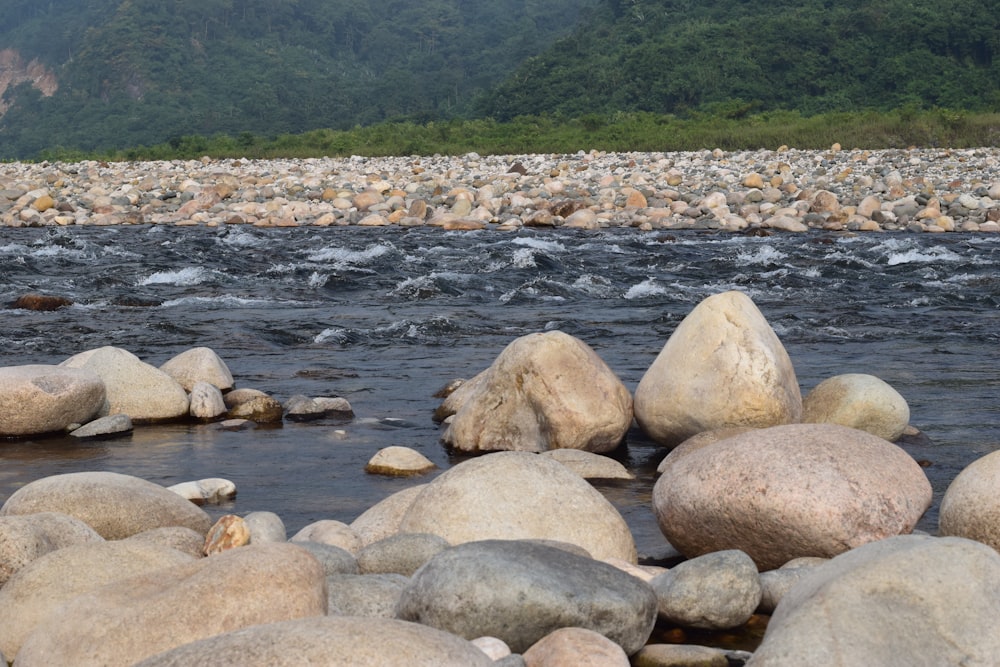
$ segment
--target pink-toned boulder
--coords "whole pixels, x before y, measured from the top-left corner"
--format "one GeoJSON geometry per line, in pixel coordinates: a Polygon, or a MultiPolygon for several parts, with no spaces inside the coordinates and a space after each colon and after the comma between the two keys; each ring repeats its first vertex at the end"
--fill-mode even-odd
{"type": "Polygon", "coordinates": [[[830,557],[866,543],[910,532],[931,502],[931,486],[920,466],[902,449],[869,433],[833,424],[794,424],[752,431],[721,440],[681,456],[667,464],[653,491],[653,508],[661,530],[671,544],[688,557],[728,549],[739,549],[750,555],[761,571],[773,569],[798,556],[830,557]]]}
{"type": "Polygon", "coordinates": [[[15,491],[0,508],[0,516],[27,515],[39,512],[57,512],[74,517],[85,523],[106,539],[121,539],[154,528],[166,526],[183,526],[205,535],[211,525],[211,519],[202,509],[166,488],[140,478],[111,472],[80,472],[49,476],[30,483],[15,491]]]}
{"type": "Polygon", "coordinates": [[[567,627],[556,630],[547,635],[531,646],[523,655],[527,667],[629,667],[629,659],[625,652],[619,645],[597,632],[585,628],[567,627]]]}
{"type": "Polygon", "coordinates": [[[890,441],[896,441],[903,433],[909,422],[910,412],[906,400],[891,386],[876,376],[865,374],[852,373],[834,376],[823,381],[807,394],[803,401],[803,411],[801,421],[807,423],[829,423],[838,424],[866,431],[890,441]]]}
{"type": "Polygon", "coordinates": [[[164,372],[144,362],[127,350],[109,346],[83,352],[64,361],[60,366],[67,368],[82,368],[97,374],[105,383],[108,405],[107,414],[127,414],[136,423],[169,420],[187,416],[189,408],[188,396],[181,385],[164,372]]]}
{"type": "Polygon", "coordinates": [[[23,436],[61,431],[75,423],[84,423],[96,416],[103,406],[105,398],[105,386],[100,377],[90,371],[46,365],[26,365],[0,368],[0,437],[23,436]]]}
{"type": "Polygon", "coordinates": [[[48,553],[25,566],[0,589],[0,650],[11,659],[16,656],[24,639],[52,613],[74,597],[109,583],[157,570],[194,561],[195,557],[169,547],[134,540],[122,540],[73,545],[48,553]]]}
{"type": "Polygon", "coordinates": [[[558,330],[519,337],[505,348],[490,367],[451,393],[436,413],[438,419],[454,415],[442,439],[447,445],[461,451],[474,452],[513,450],[537,452],[560,448],[580,449],[597,453],[613,450],[620,445],[632,421],[632,398],[624,385],[590,347],[578,339],[558,330]]]}
{"type": "Polygon", "coordinates": [[[802,412],[801,395],[792,363],[779,339],[751,299],[741,292],[731,291],[708,297],[698,304],[678,326],[641,380],[635,392],[635,417],[641,428],[656,442],[670,446],[703,431],[736,426],[761,428],[797,422],[802,412]]]}
{"type": "Polygon", "coordinates": [[[565,466],[549,458],[526,452],[499,452],[464,461],[446,471],[425,486],[412,502],[400,522],[398,532],[437,534],[453,545],[482,540],[544,539],[561,541],[581,547],[597,559],[616,558],[635,563],[637,558],[635,543],[627,524],[614,506],[585,480],[565,466]]]}
{"type": "Polygon", "coordinates": [[[950,484],[941,502],[939,521],[939,534],[943,536],[958,536],[978,541],[988,545],[1000,552],[1000,477],[1000,451],[995,451],[974,461],[961,471],[950,484]]]}
{"type": "Polygon", "coordinates": [[[232,550],[212,557],[122,580],[77,596],[49,615],[24,641],[17,657],[18,667],[61,665],[124,667],[179,646],[241,628],[299,618],[324,616],[327,604],[326,581],[321,565],[308,551],[288,543],[266,543],[232,550]]]}

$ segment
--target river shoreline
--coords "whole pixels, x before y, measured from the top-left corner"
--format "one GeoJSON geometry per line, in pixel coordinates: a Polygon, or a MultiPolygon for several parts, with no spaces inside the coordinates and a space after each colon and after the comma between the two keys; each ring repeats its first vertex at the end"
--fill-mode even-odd
{"type": "Polygon", "coordinates": [[[566,155],[430,156],[264,160],[201,160],[158,162],[0,163],[0,226],[140,225],[296,227],[303,226],[432,226],[450,230],[491,229],[513,231],[524,227],[585,229],[632,228],[643,231],[703,229],[762,235],[783,231],[876,232],[880,231],[1000,233],[1000,149],[842,150],[836,145],[825,151],[803,151],[782,147],[775,151],[640,153],[581,152],[566,155]]]}

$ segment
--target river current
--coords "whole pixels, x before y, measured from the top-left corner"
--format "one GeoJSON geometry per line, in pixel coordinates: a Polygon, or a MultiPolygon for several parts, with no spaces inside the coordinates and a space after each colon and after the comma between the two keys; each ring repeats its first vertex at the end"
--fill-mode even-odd
{"type": "MultiPolygon", "coordinates": [[[[63,438],[0,442],[0,503],[21,485],[50,474],[102,469],[134,475],[165,485],[208,477],[230,478],[239,487],[236,499],[212,514],[275,511],[291,533],[318,519],[350,521],[380,498],[431,478],[397,479],[366,475],[363,465],[381,447],[400,444],[418,450],[444,470],[458,461],[440,445],[433,393],[452,379],[482,371],[516,336],[559,328],[592,346],[632,391],[680,320],[703,298],[722,291],[740,289],[754,300],[788,350],[804,393],[831,375],[852,372],[877,374],[908,400],[912,424],[923,432],[899,443],[925,465],[936,499],[918,527],[935,533],[940,496],[963,466],[1000,447],[1000,238],[991,235],[877,234],[853,236],[811,233],[758,238],[705,232],[647,233],[620,229],[600,231],[445,232],[435,228],[303,228],[281,229],[146,226],[5,229],[0,237],[0,366],[58,362],[83,350],[108,345],[123,347],[156,366],[189,347],[210,346],[227,362],[239,386],[259,388],[283,400],[294,394],[344,396],[355,409],[353,421],[286,422],[280,427],[234,433],[195,423],[140,427],[123,439],[79,443],[63,438]],[[28,291],[69,297],[75,304],[50,313],[15,310],[6,305],[28,291]]],[[[631,524],[641,554],[657,551],[663,543],[649,506],[656,465],[665,454],[634,428],[615,457],[637,475],[635,481],[597,484],[631,524]]]]}

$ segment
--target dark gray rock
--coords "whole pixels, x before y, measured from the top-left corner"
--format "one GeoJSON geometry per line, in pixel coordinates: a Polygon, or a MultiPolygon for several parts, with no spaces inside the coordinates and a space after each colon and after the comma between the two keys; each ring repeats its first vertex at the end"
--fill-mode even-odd
{"type": "Polygon", "coordinates": [[[656,619],[656,596],[648,584],[610,565],[551,547],[527,541],[486,540],[466,543],[441,552],[416,573],[401,597],[397,609],[397,618],[419,622],[470,639],[483,636],[497,637],[507,643],[514,652],[521,653],[550,632],[563,627],[580,627],[595,631],[618,643],[628,654],[638,651],[650,636],[656,619]]]}
{"type": "Polygon", "coordinates": [[[341,574],[359,574],[357,561],[354,555],[342,548],[320,542],[304,541],[295,541],[294,544],[308,550],[322,565],[326,576],[341,574]]]}

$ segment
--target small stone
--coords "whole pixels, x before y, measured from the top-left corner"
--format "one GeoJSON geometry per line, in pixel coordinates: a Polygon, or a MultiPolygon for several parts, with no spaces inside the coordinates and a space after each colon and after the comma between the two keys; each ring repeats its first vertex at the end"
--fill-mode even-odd
{"type": "Polygon", "coordinates": [[[671,623],[687,627],[716,630],[734,628],[745,624],[757,608],[761,598],[761,588],[757,569],[751,557],[738,550],[727,550],[712,553],[685,561],[653,579],[650,583],[657,595],[660,617],[671,623]]]}
{"type": "Polygon", "coordinates": [[[379,450],[369,461],[364,470],[371,474],[378,474],[390,476],[408,476],[424,474],[438,467],[422,454],[410,448],[399,446],[391,446],[379,450]]]}
{"type": "Polygon", "coordinates": [[[569,627],[556,630],[541,639],[530,647],[523,655],[527,667],[630,667],[629,658],[620,646],[597,632],[584,628],[569,627]]]}
{"type": "Polygon", "coordinates": [[[209,530],[205,539],[204,550],[205,555],[210,556],[214,554],[218,554],[231,549],[244,546],[250,543],[250,532],[243,519],[235,515],[224,515],[209,530]]]}
{"type": "Polygon", "coordinates": [[[125,414],[116,414],[97,419],[71,431],[68,435],[80,439],[106,439],[124,436],[129,434],[134,430],[131,418],[125,414]]]}
{"type": "Polygon", "coordinates": [[[362,546],[361,541],[351,526],[337,520],[320,520],[303,527],[289,540],[293,542],[307,541],[320,543],[338,547],[352,553],[357,553],[362,546]]]}
{"type": "Polygon", "coordinates": [[[214,385],[203,381],[197,381],[191,389],[189,398],[190,402],[189,414],[196,419],[211,420],[225,414],[227,410],[221,391],[214,385]]]}
{"type": "Polygon", "coordinates": [[[247,514],[243,519],[245,525],[250,534],[250,542],[257,544],[265,542],[285,542],[287,538],[286,530],[283,522],[279,516],[272,512],[258,511],[247,514]]]}

